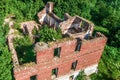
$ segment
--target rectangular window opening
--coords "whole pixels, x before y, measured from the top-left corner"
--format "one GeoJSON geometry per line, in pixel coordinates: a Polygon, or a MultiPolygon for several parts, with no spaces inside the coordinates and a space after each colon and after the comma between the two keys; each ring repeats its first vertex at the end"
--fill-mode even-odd
{"type": "Polygon", "coordinates": [[[57,47],[59,48],[55,48],[54,51],[54,57],[60,57],[61,47],[57,47]]]}
{"type": "Polygon", "coordinates": [[[75,50],[76,51],[80,51],[81,45],[81,40],[79,39],[77,39],[77,44],[75,50]]]}
{"type": "Polygon", "coordinates": [[[30,80],[37,80],[36,77],[36,75],[32,76],[31,75],[30,80]]]}
{"type": "Polygon", "coordinates": [[[53,70],[52,68],[52,75],[55,75],[57,77],[58,72],[58,68],[54,68],[53,70]]]}
{"type": "Polygon", "coordinates": [[[72,63],[71,69],[74,70],[76,69],[77,63],[78,61],[76,59],[76,61],[72,63]]]}

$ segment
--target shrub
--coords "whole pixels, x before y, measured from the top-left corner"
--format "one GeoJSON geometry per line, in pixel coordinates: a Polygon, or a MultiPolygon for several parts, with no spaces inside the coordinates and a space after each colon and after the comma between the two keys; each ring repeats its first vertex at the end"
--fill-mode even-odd
{"type": "Polygon", "coordinates": [[[44,25],[46,26],[43,26],[41,30],[39,31],[40,37],[40,41],[48,42],[49,41],[53,41],[59,39],[63,38],[62,37],[62,34],[60,28],[59,28],[56,30],[53,29],[48,27],[49,26],[44,25]]]}
{"type": "Polygon", "coordinates": [[[33,44],[28,36],[23,37],[25,38],[18,38],[14,39],[14,46],[17,52],[19,61],[20,61],[20,64],[28,62],[35,61],[35,54],[33,48],[33,44]]]}

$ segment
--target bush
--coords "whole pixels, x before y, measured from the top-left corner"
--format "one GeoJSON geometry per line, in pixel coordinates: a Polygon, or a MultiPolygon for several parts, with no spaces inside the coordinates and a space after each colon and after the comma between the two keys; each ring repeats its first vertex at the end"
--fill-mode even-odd
{"type": "Polygon", "coordinates": [[[11,69],[12,69],[12,65],[11,60],[12,62],[11,56],[12,58],[10,51],[9,53],[8,45],[7,47],[5,36],[6,36],[3,31],[3,29],[1,29],[2,26],[0,26],[0,76],[0,80],[12,80],[11,69]]]}
{"type": "Polygon", "coordinates": [[[108,32],[110,31],[105,28],[101,26],[95,26],[94,29],[94,35],[96,32],[100,32],[106,35],[107,37],[110,33],[108,32]]]}
{"type": "Polygon", "coordinates": [[[28,36],[23,37],[25,38],[18,38],[14,39],[14,46],[17,52],[19,61],[20,61],[20,64],[28,62],[35,61],[35,55],[33,47],[34,47],[33,44],[28,36]]]}
{"type": "Polygon", "coordinates": [[[38,41],[48,42],[49,41],[53,41],[59,39],[63,38],[62,37],[62,34],[60,28],[59,28],[56,30],[53,29],[48,27],[49,26],[44,25],[46,26],[43,26],[41,30],[39,32],[40,36],[40,40],[38,41]]]}
{"type": "Polygon", "coordinates": [[[108,46],[106,46],[105,49],[105,51],[104,51],[101,59],[99,63],[98,69],[98,73],[96,74],[91,75],[92,80],[120,80],[120,56],[119,58],[120,52],[119,54],[120,50],[120,49],[108,46]]]}
{"type": "Polygon", "coordinates": [[[84,70],[83,70],[82,71],[81,70],[79,74],[76,78],[76,80],[86,80],[84,70]]]}

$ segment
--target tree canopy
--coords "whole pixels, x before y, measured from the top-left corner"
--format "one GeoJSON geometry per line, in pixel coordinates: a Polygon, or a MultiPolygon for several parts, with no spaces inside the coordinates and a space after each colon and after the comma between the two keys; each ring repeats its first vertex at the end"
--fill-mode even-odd
{"type": "Polygon", "coordinates": [[[12,68],[11,57],[11,53],[9,52],[8,47],[6,44],[6,42],[5,35],[4,35],[2,27],[0,25],[0,80],[12,80],[12,74],[11,76],[12,72],[11,74],[12,68]]]}

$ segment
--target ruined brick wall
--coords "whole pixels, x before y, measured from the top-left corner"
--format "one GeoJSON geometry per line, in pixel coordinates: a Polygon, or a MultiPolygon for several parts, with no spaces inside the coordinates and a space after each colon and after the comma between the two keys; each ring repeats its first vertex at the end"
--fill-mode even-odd
{"type": "Polygon", "coordinates": [[[82,44],[80,50],[81,51],[75,51],[76,46],[77,44],[77,40],[75,39],[64,39],[60,41],[54,42],[49,43],[49,48],[47,48],[41,51],[37,52],[36,59],[36,65],[35,63],[31,65],[23,66],[24,67],[20,66],[18,68],[14,69],[14,75],[16,79],[17,80],[30,80],[30,77],[36,75],[37,80],[51,80],[52,73],[52,69],[57,68],[58,68],[58,73],[57,77],[59,77],[69,73],[71,71],[71,67],[72,63],[76,61],[77,59],[77,65],[75,70],[80,70],[95,64],[98,64],[100,58],[107,40],[103,35],[99,33],[99,37],[93,38],[95,39],[87,40],[82,40],[82,44]],[[61,47],[60,57],[54,57],[54,49],[58,47],[61,47]]]}
{"type": "Polygon", "coordinates": [[[74,35],[79,34],[80,39],[81,38],[84,38],[87,32],[87,35],[89,32],[91,37],[93,32],[94,26],[94,24],[93,23],[89,21],[84,18],[77,16],[77,15],[72,17],[67,14],[67,16],[70,18],[68,18],[64,21],[60,23],[60,27],[63,34],[70,33],[72,33],[70,34],[76,36],[74,35]],[[75,30],[74,32],[72,28],[76,29],[75,30]],[[81,34],[82,33],[84,34],[81,34]]]}
{"type": "Polygon", "coordinates": [[[43,10],[40,11],[37,15],[39,19],[39,22],[42,26],[44,24],[49,25],[49,26],[54,28],[58,27],[60,22],[62,22],[62,19],[61,19],[53,13],[54,5],[54,3],[52,2],[48,2],[43,10]]]}

